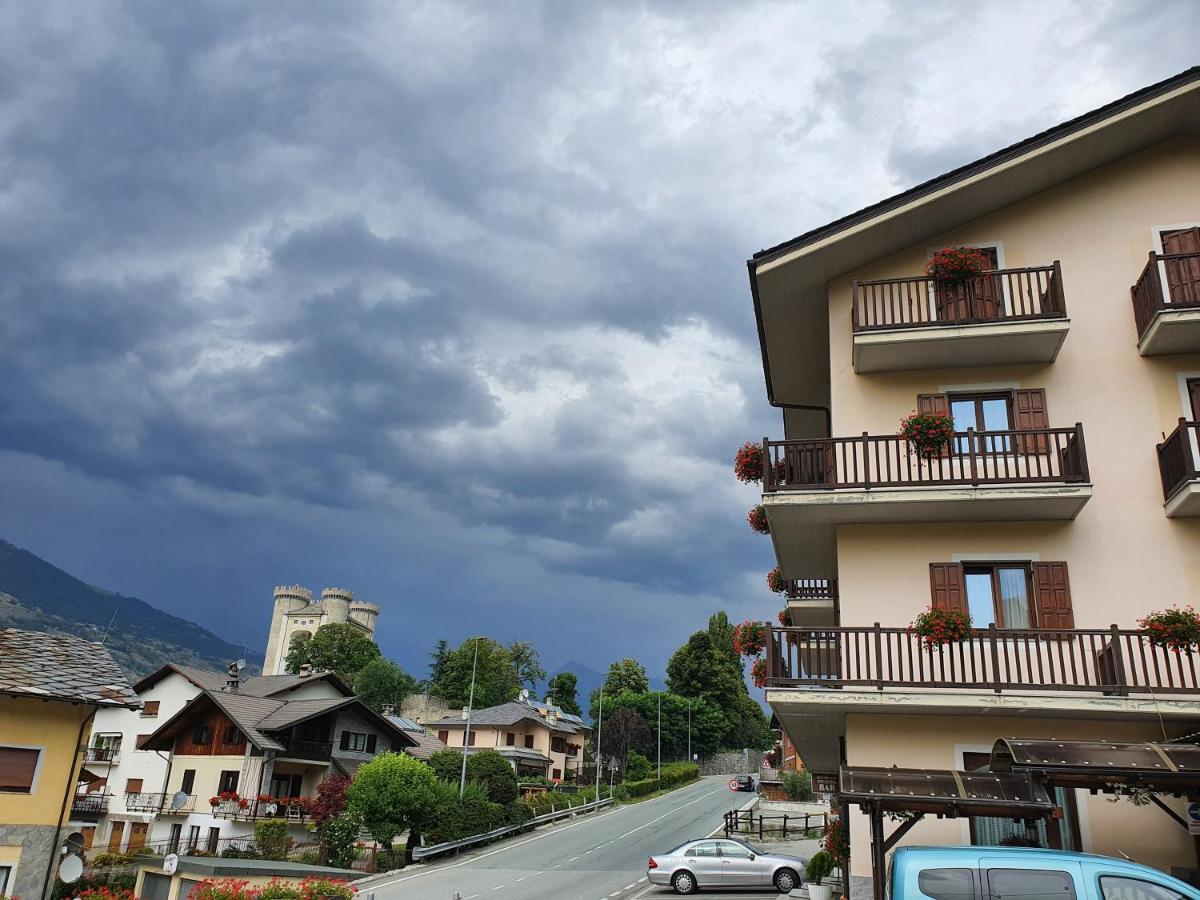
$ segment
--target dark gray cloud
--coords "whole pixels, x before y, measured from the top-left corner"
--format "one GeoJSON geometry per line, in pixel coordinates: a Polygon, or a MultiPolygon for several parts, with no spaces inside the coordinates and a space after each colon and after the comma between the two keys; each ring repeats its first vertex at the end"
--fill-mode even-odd
{"type": "Polygon", "coordinates": [[[109,587],[141,596],[258,645],[273,583],[348,584],[383,604],[387,650],[415,665],[432,639],[486,629],[540,642],[547,661],[582,656],[595,665],[635,652],[654,665],[719,603],[738,615],[769,615],[775,602],[759,587],[771,550],[742,521],[755,493],[729,478],[728,460],[741,441],[777,431],[778,414],[766,407],[743,260],[750,253],[1187,66],[1198,13],[1192,3],[1032,4],[966,10],[958,3],[831,10],[824,4],[357,3],[307,7],[213,1],[204,5],[12,3],[0,10],[0,456],[0,534],[109,587]],[[587,649],[561,647],[564,620],[594,636],[587,649]]]}

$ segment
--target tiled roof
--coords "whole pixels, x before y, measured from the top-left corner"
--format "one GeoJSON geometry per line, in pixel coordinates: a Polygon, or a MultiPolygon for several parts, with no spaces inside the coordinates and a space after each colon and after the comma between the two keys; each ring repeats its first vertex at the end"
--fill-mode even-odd
{"type": "Polygon", "coordinates": [[[446,745],[436,737],[421,731],[405,731],[408,736],[416,740],[416,745],[405,749],[408,754],[418,759],[427,760],[436,752],[445,749],[446,745]]]}
{"type": "Polygon", "coordinates": [[[353,694],[350,688],[343,679],[332,672],[321,672],[304,676],[297,674],[289,674],[252,677],[241,683],[239,691],[259,696],[274,696],[309,683],[325,681],[331,684],[347,697],[353,694]]]}
{"type": "Polygon", "coordinates": [[[260,723],[272,714],[284,706],[285,702],[267,698],[255,697],[240,693],[217,691],[205,691],[203,695],[212,699],[254,745],[262,749],[283,750],[283,745],[260,730],[260,723]]]}
{"type": "MultiPolygon", "coordinates": [[[[515,700],[495,706],[476,710],[471,713],[471,726],[510,726],[528,720],[560,732],[575,733],[583,729],[577,717],[568,717],[560,714],[555,724],[551,726],[545,717],[540,714],[537,706],[525,701],[515,700]]],[[[466,720],[459,714],[431,723],[431,727],[466,727],[466,720]]]]}
{"type": "Polygon", "coordinates": [[[284,729],[295,723],[354,702],[354,698],[339,697],[288,701],[283,701],[279,707],[264,718],[258,724],[258,728],[265,731],[272,731],[284,729]]]}
{"type": "Polygon", "coordinates": [[[139,701],[128,680],[102,645],[67,635],[12,629],[0,629],[0,692],[4,693],[95,704],[101,706],[139,706],[139,701]]]}

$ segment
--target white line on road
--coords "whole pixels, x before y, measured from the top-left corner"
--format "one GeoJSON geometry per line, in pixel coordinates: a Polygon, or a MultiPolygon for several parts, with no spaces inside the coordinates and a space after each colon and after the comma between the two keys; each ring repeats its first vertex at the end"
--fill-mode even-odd
{"type": "Polygon", "coordinates": [[[514,882],[519,883],[525,880],[527,876],[521,876],[523,877],[516,878],[514,882]]]}
{"type": "Polygon", "coordinates": [[[503,889],[506,886],[502,884],[494,887],[491,889],[494,891],[503,889]]]}
{"type": "Polygon", "coordinates": [[[580,858],[577,856],[569,859],[568,862],[572,862],[580,858]]]}

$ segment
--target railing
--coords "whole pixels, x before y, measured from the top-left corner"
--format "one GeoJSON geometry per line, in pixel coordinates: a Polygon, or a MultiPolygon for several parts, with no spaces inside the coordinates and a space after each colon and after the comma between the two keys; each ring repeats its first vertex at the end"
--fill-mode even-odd
{"type": "Polygon", "coordinates": [[[165,814],[184,814],[194,811],[196,795],[187,795],[183,804],[177,807],[173,805],[175,794],[171,793],[139,792],[128,792],[123,796],[126,810],[132,812],[161,812],[165,814]]]}
{"type": "Polygon", "coordinates": [[[325,741],[317,741],[288,738],[282,742],[286,748],[278,754],[283,757],[319,761],[327,761],[331,759],[333,743],[325,741]]]}
{"type": "Polygon", "coordinates": [[[838,597],[837,579],[786,579],[785,584],[785,594],[788,600],[831,600],[836,601],[838,597]]]}
{"type": "Polygon", "coordinates": [[[724,833],[726,838],[740,836],[756,836],[761,841],[768,837],[775,837],[781,840],[787,840],[789,835],[794,839],[817,838],[822,836],[829,819],[828,814],[768,815],[758,814],[752,809],[730,811],[724,814],[724,833]]]}
{"type": "Polygon", "coordinates": [[[871,627],[807,628],[768,626],[767,656],[768,684],[774,687],[871,687],[881,690],[890,687],[972,689],[1003,691],[1093,692],[1107,695],[1200,693],[1196,651],[1174,651],[1154,644],[1146,631],[1121,629],[1114,625],[1107,629],[977,629],[965,642],[931,646],[909,628],[884,628],[877,624],[871,627]]]}
{"type": "Polygon", "coordinates": [[[918,486],[1085,482],[1089,479],[1082,424],[1073,427],[1020,430],[957,432],[949,447],[929,460],[916,454],[905,439],[897,435],[870,435],[865,432],[859,437],[774,441],[764,438],[763,492],[798,490],[918,486]]]}
{"type": "Polygon", "coordinates": [[[1168,309],[1200,306],[1200,253],[1160,254],[1151,252],[1146,266],[1130,290],[1139,340],[1143,336],[1157,313],[1168,309]],[[1163,278],[1165,273],[1168,288],[1164,291],[1163,278]]]}
{"type": "Polygon", "coordinates": [[[276,798],[265,800],[243,798],[238,800],[223,800],[211,808],[212,815],[219,818],[239,820],[255,820],[261,818],[278,818],[297,823],[307,822],[309,818],[308,798],[295,798],[300,802],[290,803],[284,798],[276,798]]]}
{"type": "Polygon", "coordinates": [[[83,756],[86,763],[115,763],[119,761],[120,747],[89,747],[85,748],[83,756]]]}
{"type": "Polygon", "coordinates": [[[1188,482],[1200,479],[1200,463],[1197,459],[1197,449],[1200,445],[1200,423],[1187,421],[1181,418],[1176,429],[1156,446],[1164,499],[1169,500],[1179,488],[1188,482]]]}
{"type": "Polygon", "coordinates": [[[106,812],[110,796],[106,793],[91,793],[87,794],[77,794],[73,796],[70,816],[73,820],[93,821],[106,812]]]}
{"type": "MultiPolygon", "coordinates": [[[[164,856],[170,853],[179,853],[183,855],[218,856],[225,854],[232,856],[253,854],[258,852],[254,836],[225,837],[211,840],[205,832],[192,844],[189,839],[190,834],[182,834],[174,839],[170,838],[146,842],[139,846],[127,846],[124,852],[141,856],[164,856]]],[[[320,852],[320,844],[316,842],[293,843],[287,852],[287,860],[300,861],[311,854],[320,852]]],[[[89,860],[101,855],[115,852],[103,844],[96,844],[83,853],[89,860]]]]}
{"type": "Polygon", "coordinates": [[[1050,266],[994,270],[959,282],[947,283],[925,276],[864,281],[855,281],[852,314],[853,331],[857,333],[885,329],[913,328],[1057,318],[1065,317],[1066,311],[1060,264],[1056,261],[1050,266]]]}

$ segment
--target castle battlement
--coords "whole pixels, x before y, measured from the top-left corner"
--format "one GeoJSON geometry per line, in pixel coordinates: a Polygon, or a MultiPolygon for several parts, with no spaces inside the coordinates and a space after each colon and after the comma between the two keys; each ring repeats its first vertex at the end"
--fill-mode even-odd
{"type": "Polygon", "coordinates": [[[313,591],[301,585],[286,585],[274,587],[275,604],[263,668],[264,674],[284,674],[286,658],[293,641],[300,634],[311,635],[321,626],[338,623],[351,623],[373,637],[376,621],[380,608],[377,604],[357,599],[349,588],[329,587],[322,590],[318,601],[314,601],[313,591]]]}
{"type": "Polygon", "coordinates": [[[286,585],[284,586],[276,586],[273,593],[276,598],[283,597],[302,599],[309,603],[313,602],[313,594],[311,590],[301,585],[286,585]]]}

